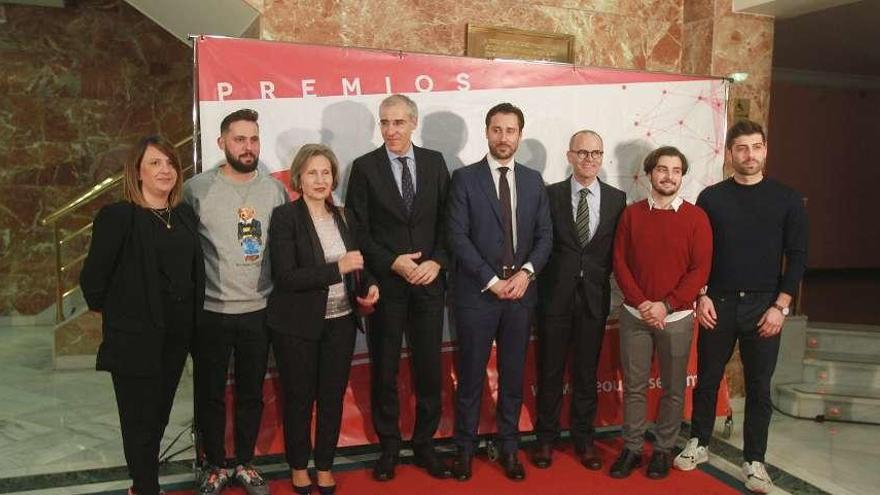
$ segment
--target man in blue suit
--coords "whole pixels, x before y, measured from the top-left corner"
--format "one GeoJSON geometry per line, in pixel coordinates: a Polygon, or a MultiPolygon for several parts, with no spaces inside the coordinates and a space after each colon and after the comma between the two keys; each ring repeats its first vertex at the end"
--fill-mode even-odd
{"type": "Polygon", "coordinates": [[[481,396],[493,340],[497,345],[498,393],[496,416],[501,463],[508,478],[519,481],[525,478],[524,468],[517,457],[519,431],[518,426],[523,396],[523,377],[533,311],[537,301],[535,276],[545,265],[552,249],[552,225],[547,194],[540,174],[514,161],[524,125],[523,111],[509,103],[502,103],[491,108],[486,117],[486,131],[489,153],[483,160],[457,170],[452,177],[448,202],[448,239],[457,263],[453,277],[454,307],[458,344],[457,386],[454,440],[459,450],[453,465],[453,476],[463,482],[471,477],[471,463],[477,439],[481,396]]]}

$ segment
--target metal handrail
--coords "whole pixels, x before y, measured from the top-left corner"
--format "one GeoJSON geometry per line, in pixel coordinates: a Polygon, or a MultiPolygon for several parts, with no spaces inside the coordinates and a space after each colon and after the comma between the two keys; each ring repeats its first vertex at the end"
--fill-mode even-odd
{"type": "MultiPolygon", "coordinates": [[[[63,218],[102,195],[106,191],[113,188],[122,181],[124,174],[124,170],[114,175],[103,180],[78,197],[74,199],[54,212],[48,215],[40,221],[42,226],[46,226],[63,218]]],[[[177,149],[193,140],[192,135],[174,144],[174,148],[177,149]]],[[[182,171],[184,172],[188,171],[189,167],[182,171]]]]}
{"type": "MultiPolygon", "coordinates": [[[[93,221],[62,238],[60,223],[58,222],[116,187],[122,182],[124,175],[124,170],[103,180],[84,193],[40,220],[42,226],[52,226],[54,239],[53,243],[55,251],[56,298],[56,322],[64,322],[63,302],[65,297],[71,294],[76,289],[76,285],[66,290],[64,286],[64,274],[77,265],[85,260],[87,253],[82,253],[69,263],[63,264],[61,248],[76,238],[91,233],[93,225],[93,221]]],[[[193,141],[193,137],[188,137],[174,144],[175,150],[193,141]]],[[[195,167],[189,166],[181,170],[184,176],[195,167]]]]}

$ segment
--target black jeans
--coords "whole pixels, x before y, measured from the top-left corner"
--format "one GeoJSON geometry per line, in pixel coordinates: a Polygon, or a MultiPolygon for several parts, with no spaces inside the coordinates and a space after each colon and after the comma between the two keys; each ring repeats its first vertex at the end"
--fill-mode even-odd
{"type": "Polygon", "coordinates": [[[205,311],[203,319],[196,331],[194,355],[195,403],[197,425],[203,442],[206,459],[212,466],[223,466],[225,462],[225,436],[226,414],[225,392],[230,358],[234,355],[235,402],[234,421],[235,465],[249,463],[252,459],[261,421],[263,406],[263,384],[266,371],[269,345],[269,334],[265,322],[265,309],[254,312],[239,314],[224,314],[205,311]]]}
{"type": "Polygon", "coordinates": [[[323,471],[331,469],[340,431],[344,395],[347,385],[356,338],[354,319],[350,315],[325,320],[324,328],[318,340],[311,340],[288,334],[273,332],[273,346],[284,395],[284,430],[286,457],[291,469],[305,469],[312,454],[312,410],[316,405],[316,425],[314,449],[315,468],[323,471]]]}
{"type": "Polygon", "coordinates": [[[776,364],[781,338],[779,334],[769,338],[761,337],[757,331],[757,323],[776,298],[776,294],[768,292],[737,292],[716,294],[709,291],[718,317],[715,329],[700,328],[698,344],[698,381],[693,393],[693,404],[691,437],[699,438],[699,445],[708,445],[714,426],[718,390],[726,365],[732,354],[735,344],[739,342],[746,392],[743,457],[746,462],[756,461],[764,462],[769,425],[772,414],[771,391],[771,380],[776,364]]]}
{"type": "Polygon", "coordinates": [[[119,414],[125,459],[135,491],[140,495],[155,495],[159,493],[158,474],[158,459],[161,440],[168,422],[174,398],[190,346],[190,340],[192,335],[193,301],[173,302],[165,299],[163,306],[167,327],[162,350],[161,374],[154,376],[131,376],[111,373],[119,414]]]}

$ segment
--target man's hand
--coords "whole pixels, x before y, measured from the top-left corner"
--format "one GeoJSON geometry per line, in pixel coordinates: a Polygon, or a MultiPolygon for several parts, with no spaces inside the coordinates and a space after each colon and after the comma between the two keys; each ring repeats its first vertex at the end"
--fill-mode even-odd
{"type": "Polygon", "coordinates": [[[498,299],[506,299],[504,294],[507,288],[509,280],[503,280],[499,279],[499,280],[488,288],[498,299]]]}
{"type": "Polygon", "coordinates": [[[696,314],[698,321],[702,327],[713,330],[717,322],[717,314],[712,300],[708,295],[704,295],[698,298],[696,314]]]}
{"type": "Polygon", "coordinates": [[[667,313],[665,306],[662,302],[657,302],[647,301],[647,305],[642,313],[642,316],[645,322],[658,329],[665,329],[665,320],[667,313]]]}
{"type": "Polygon", "coordinates": [[[410,284],[417,285],[429,285],[435,280],[438,275],[441,268],[439,264],[431,259],[418,264],[415,269],[411,271],[407,280],[410,284]]]}
{"type": "Polygon", "coordinates": [[[516,300],[522,298],[528,287],[530,282],[528,274],[525,271],[521,270],[508,279],[507,287],[503,294],[504,295],[503,299],[509,299],[516,300]]]}
{"type": "Polygon", "coordinates": [[[758,333],[760,336],[765,338],[772,337],[780,333],[785,317],[780,310],[772,306],[766,310],[757,324],[758,326],[758,333]]]}
{"type": "Polygon", "coordinates": [[[421,252],[417,252],[413,253],[407,253],[397,256],[390,269],[406,280],[409,281],[411,274],[419,265],[414,261],[421,258],[421,252]]]}

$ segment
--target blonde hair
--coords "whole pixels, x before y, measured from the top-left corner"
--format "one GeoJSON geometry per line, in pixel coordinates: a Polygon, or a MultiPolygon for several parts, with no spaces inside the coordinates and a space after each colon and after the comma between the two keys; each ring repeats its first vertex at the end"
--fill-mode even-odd
{"type": "Polygon", "coordinates": [[[290,184],[292,189],[298,193],[302,193],[302,186],[300,176],[308,161],[315,156],[323,156],[330,162],[332,178],[333,178],[331,190],[335,190],[338,185],[339,179],[339,169],[338,160],[331,148],[322,144],[310,143],[302,146],[297,153],[292,162],[290,169],[290,184]]]}
{"type": "Polygon", "coordinates": [[[175,184],[168,196],[168,202],[171,207],[177,206],[182,201],[183,181],[183,173],[179,158],[173,145],[164,138],[158,135],[141,138],[136,145],[132,147],[124,165],[123,184],[123,199],[143,207],[151,207],[146,202],[143,195],[140,178],[140,165],[146,150],[151,146],[166,155],[177,173],[175,184]]]}

